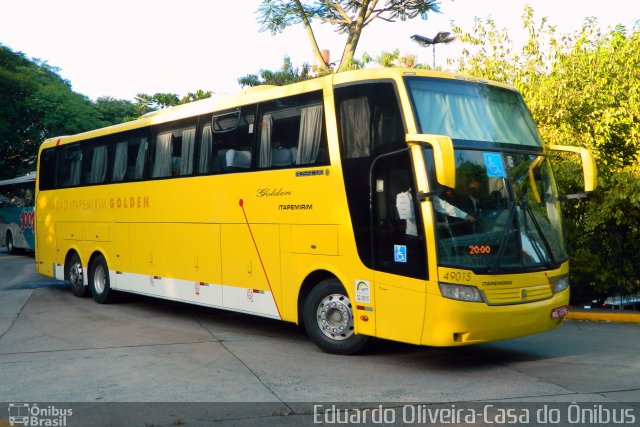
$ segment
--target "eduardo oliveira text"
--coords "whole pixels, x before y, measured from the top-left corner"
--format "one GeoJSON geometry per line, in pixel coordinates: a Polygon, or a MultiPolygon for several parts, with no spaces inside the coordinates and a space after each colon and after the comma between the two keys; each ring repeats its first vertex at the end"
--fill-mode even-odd
{"type": "Polygon", "coordinates": [[[334,404],[325,406],[320,404],[314,405],[314,424],[393,424],[400,421],[405,424],[442,425],[440,424],[469,425],[485,424],[502,425],[527,424],[531,423],[555,425],[559,424],[624,425],[635,425],[638,416],[635,409],[595,404],[573,403],[560,407],[544,404],[534,404],[527,406],[516,406],[485,404],[435,406],[425,405],[405,405],[401,407],[384,408],[382,404],[372,408],[339,408],[334,404]]]}

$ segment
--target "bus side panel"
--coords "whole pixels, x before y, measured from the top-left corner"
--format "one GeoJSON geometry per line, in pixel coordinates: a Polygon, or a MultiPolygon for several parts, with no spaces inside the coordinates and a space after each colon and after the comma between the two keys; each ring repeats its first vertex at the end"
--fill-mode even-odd
{"type": "Polygon", "coordinates": [[[154,223],[140,223],[136,224],[131,224],[131,266],[133,272],[149,276],[166,277],[176,277],[170,273],[170,269],[173,264],[171,257],[172,250],[169,235],[174,224],[154,223]]]}
{"type": "Polygon", "coordinates": [[[298,309],[297,305],[299,292],[304,278],[299,268],[295,263],[292,251],[291,224],[280,224],[280,245],[281,267],[281,275],[282,291],[280,299],[278,301],[281,313],[282,319],[293,322],[298,323],[298,309]]]}
{"type": "Polygon", "coordinates": [[[110,230],[110,225],[107,223],[99,223],[92,222],[88,223],[84,223],[82,231],[83,240],[87,241],[100,242],[106,242],[111,241],[110,230]]]}
{"type": "MultiPolygon", "coordinates": [[[[86,272],[88,265],[88,255],[83,254],[77,249],[82,245],[83,235],[83,224],[75,222],[56,222],[55,226],[56,246],[56,252],[54,257],[55,265],[53,275],[56,279],[64,280],[64,266],[67,253],[73,248],[78,252],[83,266],[86,272]]],[[[88,276],[84,275],[85,285],[88,276]]]]}
{"type": "Polygon", "coordinates": [[[64,241],[83,241],[83,224],[75,222],[58,222],[57,225],[58,246],[60,249],[64,249],[66,245],[65,245],[64,241]]]}
{"type": "Polygon", "coordinates": [[[124,272],[131,271],[131,258],[130,235],[130,224],[126,223],[113,223],[110,229],[114,244],[115,256],[111,268],[119,272],[124,272]]]}
{"type": "Polygon", "coordinates": [[[426,298],[426,286],[424,282],[409,278],[376,271],[375,276],[376,284],[375,289],[376,305],[375,303],[377,324],[376,337],[415,344],[420,344],[422,336],[426,298]]]}
{"type": "Polygon", "coordinates": [[[55,223],[53,219],[53,215],[49,210],[51,206],[50,199],[46,193],[39,193],[37,199],[38,213],[36,216],[36,254],[36,264],[38,273],[51,277],[54,277],[54,265],[56,254],[56,246],[57,240],[55,223]]]}
{"type": "Polygon", "coordinates": [[[218,284],[222,283],[220,251],[220,224],[175,224],[172,228],[170,237],[172,242],[172,277],[177,277],[188,280],[201,282],[218,284]]]}
{"type": "Polygon", "coordinates": [[[247,224],[223,224],[221,230],[221,255],[222,263],[223,301],[226,308],[279,317],[279,310],[276,306],[276,302],[281,302],[280,251],[279,234],[279,226],[266,224],[251,224],[251,233],[247,224]]]}

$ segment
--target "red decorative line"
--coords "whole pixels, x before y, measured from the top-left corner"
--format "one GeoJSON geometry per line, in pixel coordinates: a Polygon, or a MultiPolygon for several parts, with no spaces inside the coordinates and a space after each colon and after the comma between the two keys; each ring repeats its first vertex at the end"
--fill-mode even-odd
{"type": "Polygon", "coordinates": [[[239,199],[239,205],[241,208],[251,237],[258,256],[261,264],[262,269],[268,284],[279,317],[282,318],[282,316],[279,310],[272,287],[261,256],[250,225],[244,208],[244,204],[243,199],[239,199]]]}

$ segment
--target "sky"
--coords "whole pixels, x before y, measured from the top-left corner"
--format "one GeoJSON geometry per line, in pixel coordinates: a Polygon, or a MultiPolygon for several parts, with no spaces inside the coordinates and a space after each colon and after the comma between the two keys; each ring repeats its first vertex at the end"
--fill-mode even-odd
{"type": "MultiPolygon", "coordinates": [[[[288,55],[296,66],[313,60],[310,44],[302,25],[294,26],[277,35],[260,31],[256,12],[261,0],[113,0],[96,2],[84,0],[15,0],[4,2],[0,16],[0,43],[31,58],[38,58],[59,69],[59,74],[71,83],[73,90],[94,100],[102,96],[131,100],[139,93],[153,94],[159,92],[175,93],[182,96],[200,89],[222,94],[241,90],[236,79],[247,74],[256,74],[261,69],[276,69],[280,67],[284,56],[288,55]]],[[[366,52],[374,57],[381,52],[399,49],[401,53],[418,55],[418,62],[432,64],[432,51],[419,46],[409,39],[414,33],[432,37],[438,32],[450,30],[452,21],[464,30],[470,30],[476,17],[484,19],[491,16],[499,28],[506,28],[513,41],[525,40],[521,18],[526,4],[532,6],[537,19],[544,17],[562,33],[578,30],[586,17],[596,17],[601,27],[605,29],[621,23],[631,29],[640,17],[640,0],[471,0],[440,0],[440,13],[431,13],[426,21],[419,18],[410,21],[390,23],[378,20],[364,29],[356,56],[366,52]]],[[[321,49],[330,49],[332,62],[340,58],[345,38],[327,25],[314,24],[321,49]]],[[[447,56],[455,57],[461,49],[460,42],[447,45],[437,45],[435,65],[444,66],[447,56]]]]}

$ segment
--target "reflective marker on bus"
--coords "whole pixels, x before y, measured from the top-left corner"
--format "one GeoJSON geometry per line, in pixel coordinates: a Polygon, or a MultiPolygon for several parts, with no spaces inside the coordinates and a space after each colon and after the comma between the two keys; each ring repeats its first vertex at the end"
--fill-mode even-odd
{"type": "Polygon", "coordinates": [[[40,273],[70,282],[75,296],[91,295],[99,303],[111,302],[115,292],[131,292],[304,324],[310,338],[324,351],[340,354],[357,353],[370,336],[428,346],[463,345],[519,337],[560,327],[569,301],[568,258],[563,235],[559,195],[548,155],[552,151],[573,151],[582,158],[586,193],[595,189],[595,167],[590,153],[582,148],[545,145],[518,91],[507,85],[428,71],[393,69],[371,69],[340,73],[282,87],[266,87],[200,101],[147,115],[134,121],[82,134],[45,140],[40,149],[38,167],[36,262],[40,273]]]}

